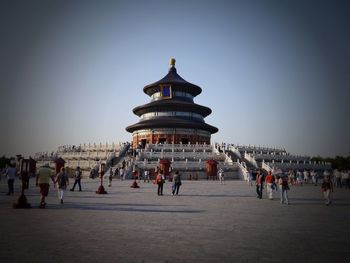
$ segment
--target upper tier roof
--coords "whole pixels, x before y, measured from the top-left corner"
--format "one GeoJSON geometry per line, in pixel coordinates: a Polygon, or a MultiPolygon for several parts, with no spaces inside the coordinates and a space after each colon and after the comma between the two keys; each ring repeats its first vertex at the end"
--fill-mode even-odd
{"type": "Polygon", "coordinates": [[[179,75],[178,75],[175,67],[173,64],[169,70],[168,74],[160,80],[144,87],[143,92],[150,96],[155,93],[160,91],[159,90],[160,85],[172,85],[173,91],[174,89],[178,90],[181,90],[189,93],[195,96],[199,95],[202,91],[202,89],[198,86],[186,81],[179,75]]]}

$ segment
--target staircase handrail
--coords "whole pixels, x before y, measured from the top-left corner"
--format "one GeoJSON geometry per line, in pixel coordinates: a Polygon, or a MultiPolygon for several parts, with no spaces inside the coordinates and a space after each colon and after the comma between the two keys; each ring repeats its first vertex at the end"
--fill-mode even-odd
{"type": "Polygon", "coordinates": [[[268,172],[272,172],[273,171],[273,167],[272,167],[267,163],[263,160],[262,165],[262,169],[266,170],[268,172]]]}
{"type": "Polygon", "coordinates": [[[258,168],[258,165],[253,155],[250,154],[246,152],[244,154],[244,158],[248,161],[256,168],[258,168]]]}
{"type": "Polygon", "coordinates": [[[229,148],[229,150],[236,154],[239,158],[242,158],[241,154],[238,149],[238,148],[233,145],[230,145],[229,148]]]}
{"type": "Polygon", "coordinates": [[[238,158],[236,164],[238,165],[239,169],[241,172],[241,178],[247,181],[248,179],[248,170],[239,160],[238,158]]]}

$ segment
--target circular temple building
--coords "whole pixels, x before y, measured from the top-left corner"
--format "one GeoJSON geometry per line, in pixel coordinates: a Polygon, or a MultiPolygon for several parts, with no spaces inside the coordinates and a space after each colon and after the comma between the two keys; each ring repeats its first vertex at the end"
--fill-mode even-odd
{"type": "Polygon", "coordinates": [[[143,147],[147,144],[166,143],[183,144],[194,143],[205,144],[210,144],[211,134],[216,133],[219,129],[204,122],[204,118],[211,113],[211,109],[207,107],[194,103],[193,99],[201,93],[202,89],[198,86],[188,82],[178,75],[175,66],[175,59],[171,59],[169,72],[164,78],[154,83],[145,86],[143,90],[147,95],[151,97],[151,102],[137,107],[133,109],[134,114],[140,117],[139,122],[130,126],[126,127],[127,131],[133,134],[133,142],[132,144],[134,148],[140,145],[143,147]]]}

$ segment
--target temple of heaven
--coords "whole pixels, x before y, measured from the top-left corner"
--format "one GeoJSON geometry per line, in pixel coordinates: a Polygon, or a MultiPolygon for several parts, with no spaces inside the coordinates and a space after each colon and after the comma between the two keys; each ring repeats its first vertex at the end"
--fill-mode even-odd
{"type": "Polygon", "coordinates": [[[152,99],[149,103],[139,106],[133,109],[133,113],[141,118],[138,123],[126,127],[126,130],[133,134],[133,147],[135,148],[140,145],[143,147],[147,144],[166,143],[183,144],[194,143],[205,144],[210,144],[211,134],[216,133],[219,129],[204,122],[204,118],[211,113],[211,109],[207,107],[194,103],[193,99],[202,92],[201,87],[188,82],[178,75],[175,66],[175,59],[170,59],[170,68],[168,74],[160,80],[154,83],[145,86],[143,90],[152,99]]]}

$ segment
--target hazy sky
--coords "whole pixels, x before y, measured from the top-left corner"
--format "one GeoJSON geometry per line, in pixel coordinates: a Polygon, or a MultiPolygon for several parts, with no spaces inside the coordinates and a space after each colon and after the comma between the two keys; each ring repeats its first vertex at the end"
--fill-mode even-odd
{"type": "Polygon", "coordinates": [[[325,156],[346,155],[350,152],[349,100],[350,96],[350,1],[187,1],[0,1],[0,48],[1,128],[0,155],[31,154],[40,151],[53,151],[60,145],[94,142],[131,141],[132,135],[125,131],[125,127],[138,121],[138,117],[132,113],[132,108],[149,102],[150,98],[142,92],[144,86],[160,79],[168,72],[170,58],[174,56],[178,73],[186,80],[200,86],[204,92],[195,98],[195,102],[210,107],[213,112],[204,121],[219,128],[219,132],[212,136],[212,141],[232,143],[285,147],[290,153],[325,156]]]}

